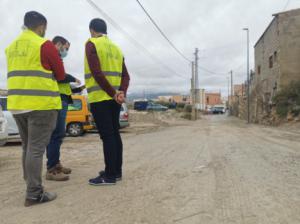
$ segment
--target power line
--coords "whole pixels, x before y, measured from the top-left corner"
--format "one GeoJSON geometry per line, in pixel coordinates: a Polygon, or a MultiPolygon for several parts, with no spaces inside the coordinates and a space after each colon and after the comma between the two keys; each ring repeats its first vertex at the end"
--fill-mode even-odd
{"type": "Polygon", "coordinates": [[[126,31],[117,23],[106,13],[97,5],[91,0],[87,0],[88,3],[97,11],[105,17],[108,22],[112,25],[130,41],[136,48],[140,49],[147,54],[150,58],[158,63],[167,70],[171,73],[179,77],[185,79],[189,79],[179,74],[168,66],[162,62],[149,51],[141,44],[136,40],[126,31]]]}
{"type": "Polygon", "coordinates": [[[200,66],[198,66],[199,69],[207,72],[208,73],[215,75],[226,75],[226,73],[220,73],[212,71],[204,67],[200,66]]]}
{"type": "MultiPolygon", "coordinates": [[[[104,16],[110,24],[111,24],[129,40],[136,48],[141,49],[146,53],[147,53],[150,58],[158,63],[167,70],[173,74],[181,78],[186,79],[188,79],[187,78],[179,74],[172,69],[168,66],[162,62],[150,52],[142,45],[136,40],[126,31],[120,26],[106,13],[101,9],[91,0],[87,0],[87,1],[90,5],[104,16]]],[[[210,70],[204,67],[200,66],[198,66],[198,68],[211,74],[218,75],[224,75],[224,73],[218,73],[210,70]]],[[[189,59],[185,58],[187,60],[190,62],[191,62],[189,59]]]]}
{"type": "Polygon", "coordinates": [[[284,8],[283,7],[283,11],[286,10],[290,3],[290,0],[287,0],[287,1],[284,8]]]}
{"type": "Polygon", "coordinates": [[[147,11],[144,6],[143,6],[139,0],[136,0],[137,2],[148,17],[150,20],[160,33],[166,40],[171,46],[181,57],[189,62],[191,62],[191,60],[190,60],[177,48],[167,36],[162,30],[151,16],[147,11]]]}

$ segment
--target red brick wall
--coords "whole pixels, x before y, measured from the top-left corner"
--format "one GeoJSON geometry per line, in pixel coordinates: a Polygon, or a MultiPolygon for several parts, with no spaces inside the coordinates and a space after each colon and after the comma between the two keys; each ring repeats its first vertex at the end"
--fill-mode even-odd
{"type": "Polygon", "coordinates": [[[206,95],[206,105],[212,106],[220,104],[222,104],[221,95],[220,93],[208,93],[204,94],[206,95]]]}

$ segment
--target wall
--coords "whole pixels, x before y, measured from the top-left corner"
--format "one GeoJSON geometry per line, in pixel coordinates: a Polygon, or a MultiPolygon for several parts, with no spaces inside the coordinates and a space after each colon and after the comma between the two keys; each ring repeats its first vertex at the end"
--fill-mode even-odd
{"type": "Polygon", "coordinates": [[[212,106],[222,104],[221,95],[220,93],[207,93],[205,94],[206,100],[206,105],[208,106],[212,106]]]}
{"type": "Polygon", "coordinates": [[[274,18],[264,33],[255,46],[255,73],[252,79],[250,89],[250,115],[252,122],[256,122],[260,123],[262,120],[271,115],[272,109],[272,99],[278,91],[288,85],[291,81],[300,80],[300,9],[296,9],[278,14],[274,14],[274,18]],[[274,66],[270,67],[269,58],[272,57],[273,65],[274,66]]]}
{"type": "Polygon", "coordinates": [[[278,84],[279,89],[283,88],[289,84],[293,81],[300,80],[300,9],[296,10],[293,10],[289,12],[283,14],[279,14],[278,17],[279,22],[280,44],[281,53],[280,54],[280,65],[281,75],[278,84]]]}

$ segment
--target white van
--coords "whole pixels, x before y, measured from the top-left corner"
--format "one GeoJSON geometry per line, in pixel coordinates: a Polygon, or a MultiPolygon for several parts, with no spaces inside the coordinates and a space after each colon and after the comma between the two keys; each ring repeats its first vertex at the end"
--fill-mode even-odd
{"type": "Polygon", "coordinates": [[[13,142],[17,141],[17,142],[21,141],[21,140],[16,122],[15,121],[11,112],[9,111],[7,111],[7,97],[3,96],[0,96],[0,104],[1,108],[0,117],[0,145],[4,145],[8,142],[13,142]]]}

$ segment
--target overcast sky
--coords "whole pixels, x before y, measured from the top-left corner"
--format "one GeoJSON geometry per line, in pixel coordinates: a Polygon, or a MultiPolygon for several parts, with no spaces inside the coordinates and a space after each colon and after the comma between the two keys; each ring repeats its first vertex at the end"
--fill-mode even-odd
{"type": "MultiPolygon", "coordinates": [[[[251,43],[251,69],[254,63],[253,47],[272,19],[272,14],[282,11],[288,0],[197,0],[139,0],[144,6],[168,37],[185,56],[192,60],[195,47],[199,47],[199,65],[218,74],[214,75],[200,69],[199,74],[200,87],[210,91],[220,91],[227,95],[227,74],[230,70],[234,70],[234,83],[242,83],[246,77],[246,33],[241,29],[249,26],[251,43]]],[[[190,88],[191,67],[188,62],[175,52],[157,31],[141,9],[135,0],[95,0],[93,1],[133,38],[154,56],[151,56],[131,41],[111,24],[108,21],[108,36],[122,48],[131,78],[130,93],[144,92],[174,92],[187,93],[190,88]],[[163,64],[176,71],[176,74],[166,68],[163,64]],[[157,58],[160,62],[152,58],[157,58]]],[[[83,67],[84,45],[89,36],[88,24],[91,19],[96,17],[105,18],[84,0],[0,0],[0,87],[5,88],[6,84],[6,62],[4,50],[11,41],[20,33],[24,15],[26,11],[35,10],[40,12],[48,18],[48,26],[46,37],[50,39],[57,35],[65,36],[71,42],[71,46],[68,57],[64,61],[67,72],[83,80],[83,67]]],[[[300,0],[291,0],[286,10],[300,7],[300,0]]]]}

